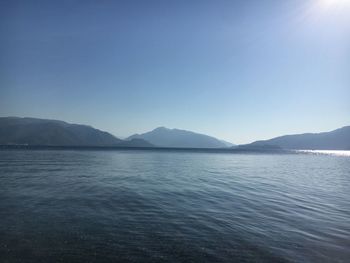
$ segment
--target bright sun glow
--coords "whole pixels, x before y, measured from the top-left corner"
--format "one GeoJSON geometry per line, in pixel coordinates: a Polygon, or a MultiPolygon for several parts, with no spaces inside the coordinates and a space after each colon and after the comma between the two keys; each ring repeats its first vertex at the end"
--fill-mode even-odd
{"type": "Polygon", "coordinates": [[[337,6],[339,7],[343,7],[347,5],[350,5],[350,0],[320,0],[321,4],[325,7],[333,7],[337,6]]]}

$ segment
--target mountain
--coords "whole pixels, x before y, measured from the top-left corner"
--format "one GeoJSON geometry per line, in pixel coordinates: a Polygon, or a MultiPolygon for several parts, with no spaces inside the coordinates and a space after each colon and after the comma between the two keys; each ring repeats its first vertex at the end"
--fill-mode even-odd
{"type": "Polygon", "coordinates": [[[57,120],[50,120],[33,118],[1,117],[0,120],[0,145],[8,145],[19,144],[34,145],[57,146],[110,146],[133,147],[143,147],[152,146],[151,144],[143,140],[139,140],[123,141],[108,133],[85,125],[71,124],[57,120]]]}
{"type": "Polygon", "coordinates": [[[145,140],[156,146],[163,147],[188,148],[223,148],[227,147],[227,143],[219,140],[213,137],[202,134],[195,133],[190,131],[175,129],[169,129],[164,127],[160,127],[148,132],[141,134],[136,134],[129,137],[128,140],[137,138],[145,140]]]}
{"type": "Polygon", "coordinates": [[[237,145],[234,144],[224,140],[219,140],[224,144],[225,144],[226,147],[233,147],[237,145]]]}
{"type": "Polygon", "coordinates": [[[293,135],[287,135],[278,137],[268,140],[257,141],[250,144],[244,145],[240,145],[240,147],[247,148],[275,147],[287,149],[298,149],[321,150],[350,150],[350,126],[345,127],[328,132],[316,133],[309,133],[293,135]]]}
{"type": "Polygon", "coordinates": [[[121,147],[154,147],[154,145],[145,140],[136,138],[129,140],[124,140],[116,146],[121,147]]]}

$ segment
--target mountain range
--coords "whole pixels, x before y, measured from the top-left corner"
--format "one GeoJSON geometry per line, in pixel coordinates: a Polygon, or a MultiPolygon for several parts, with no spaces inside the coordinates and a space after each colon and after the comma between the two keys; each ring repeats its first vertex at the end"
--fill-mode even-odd
{"type": "MultiPolygon", "coordinates": [[[[184,148],[227,148],[229,143],[210,136],[189,131],[177,129],[171,129],[164,127],[159,127],[151,131],[141,134],[135,134],[127,138],[128,140],[133,139],[141,139],[145,140],[158,147],[184,148]]],[[[229,145],[232,146],[232,144],[229,145]]]]}
{"type": "Polygon", "coordinates": [[[132,147],[152,147],[153,145],[141,139],[124,141],[117,138],[108,132],[102,131],[86,125],[72,124],[57,120],[51,120],[32,118],[2,117],[0,120],[0,145],[15,145],[13,144],[32,145],[59,146],[109,146],[132,147]]]}
{"type": "Polygon", "coordinates": [[[297,149],[304,150],[302,149],[313,150],[350,150],[350,126],[346,126],[329,132],[313,133],[306,133],[302,134],[290,135],[281,136],[267,140],[256,141],[250,144],[241,145],[238,147],[245,148],[264,148],[277,147],[285,149],[297,149]]]}
{"type": "Polygon", "coordinates": [[[99,130],[87,125],[71,124],[63,121],[32,118],[6,117],[0,117],[0,145],[29,145],[52,146],[90,146],[113,147],[159,147],[182,148],[219,148],[232,149],[236,148],[253,149],[257,148],[261,149],[274,148],[293,149],[338,150],[350,150],[350,126],[345,127],[328,132],[287,135],[265,140],[256,141],[249,144],[234,146],[230,143],[218,139],[210,136],[189,131],[177,129],[169,129],[164,127],[160,127],[148,132],[141,134],[135,134],[124,140],[122,140],[107,132],[99,130]]]}

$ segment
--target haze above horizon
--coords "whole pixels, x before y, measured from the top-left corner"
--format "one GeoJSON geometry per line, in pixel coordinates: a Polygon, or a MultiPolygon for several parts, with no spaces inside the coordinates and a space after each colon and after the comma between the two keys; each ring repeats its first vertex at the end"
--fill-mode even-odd
{"type": "Polygon", "coordinates": [[[87,124],[123,137],[152,130],[160,126],[195,131],[239,144],[286,134],[328,131],[348,125],[350,118],[350,3],[344,0],[228,1],[125,1],[15,1],[2,1],[0,12],[0,115],[57,119],[75,123],[87,124]]]}

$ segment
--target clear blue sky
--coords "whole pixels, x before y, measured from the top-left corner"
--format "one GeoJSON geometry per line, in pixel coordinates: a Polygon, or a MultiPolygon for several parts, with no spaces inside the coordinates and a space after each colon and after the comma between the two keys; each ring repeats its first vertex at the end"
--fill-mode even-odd
{"type": "Polygon", "coordinates": [[[9,0],[0,2],[0,116],[24,116],[59,119],[76,123],[88,124],[119,136],[125,136],[150,130],[158,126],[191,130],[207,134],[236,143],[242,143],[292,133],[326,131],[350,124],[350,0],[301,0],[183,1],[179,0],[139,1],[23,1],[9,0]]]}

